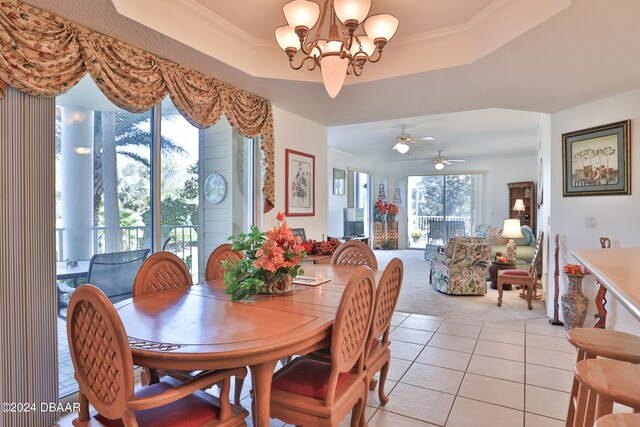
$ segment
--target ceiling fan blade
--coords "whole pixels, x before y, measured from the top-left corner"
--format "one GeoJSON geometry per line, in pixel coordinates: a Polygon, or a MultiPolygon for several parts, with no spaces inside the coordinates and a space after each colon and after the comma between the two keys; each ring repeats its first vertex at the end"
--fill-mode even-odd
{"type": "Polygon", "coordinates": [[[463,159],[449,159],[446,161],[451,162],[460,162],[462,163],[467,161],[463,159]]]}
{"type": "Polygon", "coordinates": [[[431,141],[435,140],[435,137],[430,136],[426,136],[426,137],[417,138],[413,138],[414,140],[419,141],[431,141]]]}
{"type": "Polygon", "coordinates": [[[451,165],[452,164],[451,161],[447,160],[442,160],[441,164],[442,163],[443,163],[447,165],[451,165]]]}

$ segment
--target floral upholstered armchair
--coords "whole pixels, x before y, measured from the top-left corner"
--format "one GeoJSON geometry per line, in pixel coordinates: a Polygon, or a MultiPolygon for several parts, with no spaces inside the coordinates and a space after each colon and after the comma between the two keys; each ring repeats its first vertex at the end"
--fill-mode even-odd
{"type": "Polygon", "coordinates": [[[483,295],[487,293],[486,280],[492,247],[492,242],[489,238],[475,237],[455,237],[450,239],[444,252],[434,254],[431,261],[430,278],[431,285],[440,292],[456,295],[483,295]]]}

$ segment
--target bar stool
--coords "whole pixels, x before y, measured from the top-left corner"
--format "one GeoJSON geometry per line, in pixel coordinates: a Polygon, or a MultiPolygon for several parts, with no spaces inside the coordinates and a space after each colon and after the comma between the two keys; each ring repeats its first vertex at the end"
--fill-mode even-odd
{"type": "Polygon", "coordinates": [[[612,412],[614,402],[630,407],[637,411],[640,410],[640,366],[635,364],[613,360],[603,359],[586,359],[577,363],[575,367],[575,377],[580,384],[575,416],[573,427],[581,427],[592,426],[595,420],[612,412]]]}
{"type": "MultiPolygon", "coordinates": [[[[568,341],[578,349],[577,362],[587,359],[594,359],[597,357],[602,357],[636,364],[640,364],[640,337],[633,335],[611,330],[584,328],[577,328],[568,331],[567,336],[568,341]]],[[[579,381],[574,377],[566,423],[566,426],[572,426],[576,409],[579,387],[579,381]]]]}
{"type": "Polygon", "coordinates": [[[622,413],[612,414],[606,415],[598,419],[593,427],[633,427],[640,426],[640,414],[622,413]]]}

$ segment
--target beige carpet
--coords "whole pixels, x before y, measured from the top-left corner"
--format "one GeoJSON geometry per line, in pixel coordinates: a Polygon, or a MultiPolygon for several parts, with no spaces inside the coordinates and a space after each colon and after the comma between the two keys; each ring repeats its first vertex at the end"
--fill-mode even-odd
{"type": "Polygon", "coordinates": [[[504,291],[503,306],[497,308],[497,290],[489,288],[487,294],[483,296],[454,296],[441,293],[432,288],[429,283],[429,261],[424,260],[424,252],[420,250],[376,250],[375,252],[380,268],[384,268],[392,258],[397,257],[403,261],[404,267],[404,278],[399,301],[396,310],[398,312],[414,313],[451,318],[467,318],[490,322],[496,322],[514,320],[523,320],[535,318],[546,317],[543,300],[533,301],[533,310],[529,311],[526,304],[526,300],[520,298],[518,290],[504,291]]]}

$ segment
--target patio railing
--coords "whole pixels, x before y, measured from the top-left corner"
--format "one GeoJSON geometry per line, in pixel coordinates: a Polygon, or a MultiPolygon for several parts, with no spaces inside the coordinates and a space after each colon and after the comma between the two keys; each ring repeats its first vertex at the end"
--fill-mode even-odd
{"type": "MultiPolygon", "coordinates": [[[[96,227],[92,228],[94,249],[94,254],[118,251],[128,251],[151,247],[151,228],[144,226],[122,226],[118,227],[96,227]],[[111,247],[107,251],[107,238],[109,234],[111,247]]],[[[185,261],[192,274],[197,274],[198,226],[190,225],[165,225],[161,227],[162,243],[162,250],[173,252],[185,261]]],[[[56,228],[56,236],[57,262],[66,260],[63,242],[65,228],[56,228]]]]}
{"type": "Polygon", "coordinates": [[[408,230],[410,237],[412,232],[419,231],[421,234],[418,239],[411,238],[410,241],[411,246],[418,246],[423,247],[428,241],[436,239],[443,242],[447,241],[449,237],[454,237],[454,235],[471,235],[472,229],[472,218],[468,216],[438,216],[409,216],[408,230]],[[464,225],[464,230],[459,230],[454,234],[450,232],[447,234],[447,224],[461,223],[461,221],[464,225]],[[430,220],[432,225],[437,223],[433,221],[442,221],[445,226],[443,235],[442,230],[432,230],[430,226],[430,220]]]}

